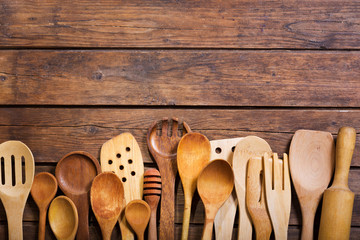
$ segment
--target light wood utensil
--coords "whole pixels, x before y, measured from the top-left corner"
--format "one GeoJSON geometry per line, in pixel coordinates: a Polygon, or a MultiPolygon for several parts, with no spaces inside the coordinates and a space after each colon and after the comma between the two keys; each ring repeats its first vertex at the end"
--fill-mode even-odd
{"type": "MultiPolygon", "coordinates": [[[[217,239],[227,240],[231,240],[232,238],[234,226],[236,211],[238,203],[235,190],[234,189],[232,193],[229,197],[225,202],[220,208],[217,213],[214,221],[215,237],[217,239]]],[[[236,146],[239,141],[244,138],[240,137],[238,138],[224,139],[218,140],[214,140],[210,141],[211,147],[211,151],[210,160],[221,159],[228,161],[232,166],[233,155],[236,146]]]]}
{"type": "Polygon", "coordinates": [[[325,190],[329,184],[334,171],[335,144],[331,133],[327,132],[307,130],[297,130],[294,135],[290,147],[289,164],[291,176],[299,201],[301,207],[302,217],[302,225],[301,240],[309,240],[313,239],[314,218],[318,205],[325,190]]]}
{"type": "Polygon", "coordinates": [[[49,209],[48,217],[50,226],[55,236],[59,240],[74,240],[78,229],[78,214],[77,209],[75,205],[71,199],[65,196],[57,196],[51,203],[49,209]]]}
{"type": "Polygon", "coordinates": [[[138,240],[143,240],[144,238],[144,233],[148,224],[150,217],[151,211],[149,206],[145,201],[141,200],[133,200],[126,206],[125,213],[126,218],[129,224],[135,232],[138,240]]]}
{"type": "Polygon", "coordinates": [[[212,161],[203,169],[198,177],[197,183],[197,187],[199,195],[203,202],[205,209],[205,220],[204,227],[202,235],[202,240],[211,240],[212,236],[212,231],[213,227],[214,219],[218,210],[228,198],[233,190],[234,184],[234,177],[232,169],[230,165],[227,161],[219,159],[212,161]]]}
{"type": "Polygon", "coordinates": [[[266,203],[265,188],[263,166],[262,157],[254,157],[249,160],[248,165],[247,171],[246,192],[246,205],[254,226],[257,240],[266,240],[270,239],[272,229],[270,217],[267,208],[266,203]]]}
{"type": "Polygon", "coordinates": [[[111,172],[103,172],[95,177],[92,183],[90,194],[90,200],[93,211],[98,222],[100,226],[102,233],[103,240],[110,240],[113,229],[115,225],[119,218],[120,214],[122,210],[125,206],[124,191],[123,185],[121,181],[118,176],[111,172]]]}
{"type": "Polygon", "coordinates": [[[183,187],[185,200],[182,231],[181,240],[187,240],[188,238],[189,224],[190,220],[191,208],[192,199],[196,188],[197,179],[201,171],[210,160],[210,156],[211,148],[210,143],[206,136],[199,133],[194,132],[190,132],[183,136],[180,141],[178,145],[177,156],[177,164],[179,173],[183,187]]]}
{"type": "MultiPolygon", "coordinates": [[[[117,175],[121,179],[124,189],[125,203],[127,204],[131,201],[137,199],[142,199],[143,191],[143,186],[144,166],[141,152],[137,141],[131,133],[125,132],[109,140],[102,145],[100,157],[101,168],[103,172],[107,171],[111,171],[117,175]]],[[[134,235],[126,221],[124,213],[122,213],[119,219],[120,228],[121,228],[122,239],[129,240],[134,239],[134,235]]]]}
{"type": "Polygon", "coordinates": [[[348,127],[343,127],[339,129],[336,145],[336,159],[334,180],[332,186],[326,190],[325,189],[323,200],[319,234],[319,240],[335,240],[350,239],[350,232],[354,198],[354,193],[349,190],[348,183],[348,178],[349,170],[355,146],[356,136],[356,132],[354,128],[348,127]]]}
{"type": "Polygon", "coordinates": [[[47,172],[41,172],[34,177],[33,184],[31,189],[31,193],[32,197],[37,205],[39,209],[39,223],[38,240],[44,240],[45,238],[46,215],[49,205],[55,196],[58,188],[57,180],[53,175],[47,172]]]}
{"type": "Polygon", "coordinates": [[[6,181],[0,184],[0,197],[6,212],[8,224],[8,229],[9,239],[14,240],[18,240],[23,239],[22,221],[24,209],[33,181],[35,168],[34,159],[31,151],[25,144],[19,141],[8,141],[0,144],[0,156],[1,160],[0,169],[3,165],[4,169],[0,173],[5,173],[4,180],[6,181]],[[22,175],[22,164],[25,164],[25,176],[22,175]]]}
{"type": "Polygon", "coordinates": [[[79,226],[76,239],[81,240],[89,239],[89,232],[88,219],[90,200],[89,192],[91,187],[92,180],[101,172],[99,163],[93,156],[88,153],[81,151],[75,151],[77,152],[72,152],[64,156],[58,163],[55,170],[55,174],[60,188],[74,203],[76,205],[79,216],[79,226]]]}
{"type": "Polygon", "coordinates": [[[271,158],[266,152],[263,159],[264,172],[265,184],[266,200],[268,209],[275,235],[275,240],[286,240],[291,207],[291,191],[289,171],[288,161],[288,157],[284,152],[282,161],[275,152],[271,158]]]}
{"type": "Polygon", "coordinates": [[[151,210],[150,220],[149,224],[148,233],[148,240],[157,240],[157,227],[156,222],[157,209],[161,194],[161,177],[159,171],[153,168],[152,169],[148,169],[144,174],[144,182],[143,191],[144,199],[148,204],[151,210]]]}
{"type": "Polygon", "coordinates": [[[250,218],[251,218],[246,208],[246,174],[247,164],[250,158],[255,157],[261,157],[265,152],[271,153],[271,149],[268,143],[264,139],[254,136],[247,136],[240,141],[236,146],[234,153],[233,160],[233,168],[235,180],[235,186],[236,194],[238,199],[239,207],[239,220],[238,239],[247,240],[252,240],[252,226],[250,218]]]}
{"type": "Polygon", "coordinates": [[[147,133],[147,141],[148,147],[157,164],[161,175],[162,181],[161,206],[160,213],[160,219],[159,240],[165,240],[174,239],[175,197],[175,182],[177,171],[177,150],[178,144],[182,136],[190,131],[189,127],[184,121],[181,125],[177,118],[167,119],[169,118],[165,118],[158,122],[154,122],[147,133]]]}

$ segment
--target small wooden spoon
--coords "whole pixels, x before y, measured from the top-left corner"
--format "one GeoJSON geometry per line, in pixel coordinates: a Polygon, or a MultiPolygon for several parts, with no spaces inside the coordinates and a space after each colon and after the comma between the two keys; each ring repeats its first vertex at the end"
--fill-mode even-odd
{"type": "Polygon", "coordinates": [[[221,159],[212,161],[203,169],[198,177],[197,184],[197,188],[200,196],[204,204],[205,210],[205,224],[202,235],[202,240],[211,240],[213,227],[214,219],[218,210],[222,205],[228,198],[232,192],[234,185],[234,175],[232,169],[230,165],[227,161],[221,159]]]}
{"type": "Polygon", "coordinates": [[[133,200],[127,205],[125,210],[125,214],[127,221],[132,228],[135,232],[137,236],[138,240],[143,240],[144,238],[144,233],[148,224],[150,217],[151,211],[149,206],[145,201],[141,200],[133,200]]]}
{"type": "Polygon", "coordinates": [[[69,197],[63,196],[59,196],[54,199],[50,205],[48,215],[50,227],[58,240],[71,240],[75,239],[75,237],[78,227],[78,213],[75,205],[69,197]]]}
{"type": "Polygon", "coordinates": [[[199,133],[192,132],[188,133],[182,137],[179,143],[177,153],[177,164],[180,177],[182,182],[184,192],[185,202],[184,207],[183,224],[181,240],[187,240],[188,238],[189,225],[191,209],[191,205],[193,196],[196,189],[196,182],[200,172],[210,160],[211,147],[208,139],[203,135],[199,133]]]}
{"type": "Polygon", "coordinates": [[[148,169],[144,174],[144,182],[143,191],[144,199],[149,205],[151,209],[151,213],[148,231],[148,240],[157,240],[157,232],[156,217],[158,205],[160,199],[161,193],[161,177],[159,171],[153,168],[152,169],[148,169]]]}
{"type": "Polygon", "coordinates": [[[93,211],[102,231],[103,240],[110,240],[113,229],[116,223],[125,204],[123,184],[117,175],[111,172],[105,172],[100,174],[95,177],[92,183],[90,194],[90,200],[93,211]]]}
{"type": "Polygon", "coordinates": [[[290,146],[289,163],[292,180],[300,203],[302,215],[302,227],[301,240],[309,240],[313,239],[313,235],[314,219],[317,208],[321,198],[325,190],[328,186],[334,171],[335,147],[333,138],[331,133],[318,131],[306,130],[297,130],[294,135],[290,146]]]}
{"type": "Polygon", "coordinates": [[[32,184],[31,193],[32,197],[37,205],[39,209],[39,225],[38,240],[44,240],[45,238],[46,215],[49,205],[52,200],[55,196],[58,188],[57,180],[53,175],[47,172],[41,172],[34,177],[33,186],[32,184]]]}
{"type": "Polygon", "coordinates": [[[56,167],[55,174],[61,189],[75,204],[77,208],[79,215],[79,228],[77,234],[77,239],[82,240],[89,239],[89,234],[88,217],[90,201],[89,194],[90,189],[92,180],[101,172],[99,163],[95,158],[88,153],[80,151],[72,152],[64,156],[58,163],[56,167]]]}

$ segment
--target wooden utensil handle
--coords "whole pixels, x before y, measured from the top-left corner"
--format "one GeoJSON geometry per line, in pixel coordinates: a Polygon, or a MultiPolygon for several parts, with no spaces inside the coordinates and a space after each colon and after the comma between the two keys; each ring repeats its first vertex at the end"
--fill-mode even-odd
{"type": "Polygon", "coordinates": [[[23,238],[22,220],[23,216],[23,212],[24,208],[18,207],[20,208],[13,208],[9,211],[7,210],[8,208],[4,205],[6,212],[8,223],[8,229],[9,239],[12,240],[22,240],[23,238]]]}
{"type": "Polygon", "coordinates": [[[206,217],[204,225],[204,227],[202,235],[202,240],[211,240],[212,238],[212,234],[214,219],[209,219],[206,217]]]}
{"type": "Polygon", "coordinates": [[[301,210],[302,214],[302,225],[301,236],[301,240],[309,240],[313,239],[314,221],[316,209],[318,205],[319,201],[310,201],[308,202],[312,204],[311,205],[309,204],[302,206],[301,210]]]}
{"type": "Polygon", "coordinates": [[[46,219],[46,215],[47,209],[42,209],[44,208],[40,209],[39,210],[39,227],[38,236],[38,240],[45,240],[45,233],[46,219]]]}
{"type": "Polygon", "coordinates": [[[181,239],[183,240],[187,240],[188,238],[189,227],[191,211],[191,206],[193,194],[190,192],[187,193],[183,195],[185,195],[184,213],[183,217],[182,232],[181,239]]]}
{"type": "Polygon", "coordinates": [[[156,220],[156,216],[157,208],[153,208],[155,209],[152,209],[149,223],[148,232],[148,240],[157,240],[157,231],[156,220]]]}
{"type": "Polygon", "coordinates": [[[126,220],[126,218],[124,212],[126,211],[123,211],[119,219],[119,223],[121,231],[122,240],[134,240],[135,238],[134,233],[132,231],[130,226],[126,220]]]}
{"type": "Polygon", "coordinates": [[[88,193],[85,193],[85,194],[73,196],[70,197],[73,201],[77,208],[78,212],[78,219],[79,217],[78,224],[78,229],[76,237],[77,240],[88,240],[89,238],[88,214],[89,212],[89,201],[90,201],[88,193]]]}
{"type": "Polygon", "coordinates": [[[348,189],[348,178],[350,166],[355,146],[356,136],[356,132],[354,128],[348,127],[343,127],[339,129],[336,145],[336,159],[335,170],[334,181],[332,187],[335,187],[348,189]]]}

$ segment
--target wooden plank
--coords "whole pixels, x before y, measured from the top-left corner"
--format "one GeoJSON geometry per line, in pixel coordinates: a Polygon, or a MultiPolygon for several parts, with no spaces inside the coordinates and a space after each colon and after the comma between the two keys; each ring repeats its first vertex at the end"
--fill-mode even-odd
{"type": "MultiPolygon", "coordinates": [[[[279,153],[287,152],[293,134],[298,128],[328,131],[336,136],[338,129],[342,126],[354,126],[359,133],[360,119],[360,110],[292,110],[260,109],[238,110],[200,109],[126,109],[110,108],[106,109],[84,108],[65,109],[61,108],[0,108],[0,142],[12,139],[24,141],[33,151],[36,162],[42,162],[47,163],[56,162],[69,151],[84,150],[89,152],[98,158],[101,145],[109,139],[125,131],[130,131],[138,141],[145,162],[153,163],[147,148],[146,139],[147,129],[153,121],[166,117],[177,116],[188,123],[191,128],[204,134],[211,140],[217,139],[239,137],[250,135],[257,135],[267,140],[274,150],[279,153]]],[[[352,166],[360,166],[360,152],[355,150],[352,166]]],[[[360,149],[360,134],[357,138],[356,149],[360,149]]]]}
{"type": "Polygon", "coordinates": [[[182,1],[157,1],[125,0],[121,1],[111,0],[99,3],[88,0],[76,2],[56,0],[49,0],[45,2],[33,1],[20,1],[2,0],[0,10],[1,15],[0,36],[0,46],[5,47],[97,47],[164,48],[302,48],[319,49],[324,48],[359,49],[360,37],[358,33],[360,31],[358,13],[360,4],[358,0],[347,0],[343,2],[323,0],[305,1],[281,1],[225,0],[220,2],[215,0],[202,0],[194,2],[182,1]]]}
{"type": "Polygon", "coordinates": [[[132,106],[139,105],[164,106],[259,106],[292,107],[360,107],[360,81],[360,52],[356,51],[345,52],[341,51],[322,52],[316,51],[202,51],[198,50],[160,51],[151,50],[147,51],[38,51],[13,50],[1,52],[0,63],[0,82],[1,88],[0,105],[103,105],[132,106]]]}

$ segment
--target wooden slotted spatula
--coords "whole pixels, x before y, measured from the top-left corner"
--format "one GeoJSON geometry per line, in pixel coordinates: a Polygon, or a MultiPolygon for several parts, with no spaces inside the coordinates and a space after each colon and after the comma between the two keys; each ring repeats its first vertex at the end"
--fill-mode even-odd
{"type": "MultiPolygon", "coordinates": [[[[235,216],[238,203],[235,190],[234,189],[232,193],[229,197],[225,202],[220,208],[217,213],[214,221],[215,235],[216,239],[231,240],[234,227],[235,216]]],[[[218,140],[214,140],[210,141],[211,147],[211,151],[210,160],[222,159],[228,161],[232,167],[233,154],[236,146],[239,141],[244,138],[240,137],[238,138],[224,139],[218,140]]]]}
{"type": "Polygon", "coordinates": [[[0,197],[5,209],[8,223],[9,240],[19,240],[23,239],[22,221],[25,204],[32,186],[35,168],[34,159],[31,151],[25,144],[19,141],[8,141],[0,144],[0,152],[1,162],[0,166],[5,168],[4,170],[0,170],[0,178],[5,180],[0,186],[0,197]],[[22,163],[25,163],[25,176],[22,175],[22,163]],[[4,179],[1,175],[1,173],[5,173],[4,179]]]}
{"type": "Polygon", "coordinates": [[[252,220],[255,229],[256,235],[256,240],[266,240],[270,239],[272,229],[270,217],[266,206],[266,202],[264,180],[264,175],[263,170],[262,157],[254,157],[249,160],[248,165],[247,171],[246,192],[246,205],[252,220]]]}
{"type": "Polygon", "coordinates": [[[286,240],[289,220],[291,208],[291,191],[289,170],[288,161],[288,157],[284,152],[282,161],[275,152],[271,158],[266,152],[263,158],[265,184],[266,200],[269,213],[274,231],[276,240],[286,240]]]}
{"type": "Polygon", "coordinates": [[[330,181],[334,171],[335,147],[334,141],[332,135],[328,132],[308,130],[297,130],[292,139],[290,147],[289,163],[292,180],[300,203],[302,215],[302,225],[301,240],[309,240],[313,239],[314,218],[317,208],[322,196],[330,181]]]}
{"type": "MultiPolygon", "coordinates": [[[[116,174],[121,179],[124,189],[125,204],[127,204],[131,201],[137,199],[142,199],[143,190],[143,186],[144,164],[139,146],[136,140],[132,134],[125,132],[109,140],[102,145],[100,159],[101,168],[103,172],[110,171],[116,174]]],[[[123,211],[119,219],[120,228],[121,228],[122,239],[130,240],[134,239],[134,235],[126,221],[126,219],[123,211]]]]}
{"type": "Polygon", "coordinates": [[[248,136],[243,139],[237,144],[234,152],[233,161],[233,168],[235,180],[235,188],[238,200],[239,206],[239,224],[238,239],[252,240],[252,227],[249,214],[246,208],[245,200],[246,188],[246,172],[247,164],[250,158],[255,157],[261,157],[265,152],[271,153],[271,149],[268,143],[264,139],[254,136],[248,136]]]}

